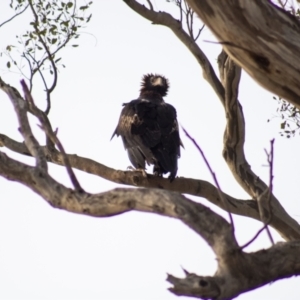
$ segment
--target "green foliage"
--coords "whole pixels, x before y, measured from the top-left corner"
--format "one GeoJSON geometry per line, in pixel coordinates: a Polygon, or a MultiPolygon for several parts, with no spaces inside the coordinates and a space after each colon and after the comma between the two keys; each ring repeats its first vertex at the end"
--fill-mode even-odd
{"type": "Polygon", "coordinates": [[[24,0],[16,0],[18,1],[11,0],[10,5],[10,7],[16,11],[17,13],[19,10],[23,10],[21,9],[26,5],[28,1],[24,0]]]}
{"type": "Polygon", "coordinates": [[[300,134],[300,113],[299,109],[294,106],[290,103],[283,99],[282,98],[273,96],[273,99],[278,102],[279,106],[277,109],[277,117],[281,118],[280,129],[279,134],[284,137],[288,138],[296,136],[297,133],[300,134]]]}
{"type": "Polygon", "coordinates": [[[34,77],[38,74],[44,83],[47,94],[47,101],[57,82],[57,71],[60,66],[65,67],[61,57],[57,57],[65,46],[69,45],[73,47],[78,47],[78,44],[71,44],[72,41],[79,38],[81,29],[91,20],[91,14],[87,15],[87,12],[93,2],[88,3],[83,6],[77,7],[77,0],[66,1],[54,0],[11,0],[10,6],[15,12],[15,16],[2,24],[9,22],[20,14],[25,12],[31,16],[31,20],[24,32],[16,36],[16,44],[7,46],[1,54],[2,56],[6,55],[8,59],[6,66],[9,70],[19,72],[30,81],[30,90],[32,90],[34,77]],[[51,75],[52,77],[47,76],[46,73],[51,75]]]}
{"type": "MultiPolygon", "coordinates": [[[[278,116],[281,120],[279,134],[287,138],[296,137],[297,133],[300,134],[300,113],[299,109],[294,106],[290,103],[283,99],[279,97],[274,96],[273,99],[277,101],[279,105],[277,109],[278,116]]],[[[278,0],[278,6],[285,10],[299,20],[300,20],[300,10],[295,6],[299,6],[299,4],[293,2],[289,3],[288,1],[283,2],[278,0]]]]}

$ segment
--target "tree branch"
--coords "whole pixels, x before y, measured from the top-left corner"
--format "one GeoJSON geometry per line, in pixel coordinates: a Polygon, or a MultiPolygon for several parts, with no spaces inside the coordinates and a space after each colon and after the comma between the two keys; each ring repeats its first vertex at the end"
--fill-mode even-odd
{"type": "Polygon", "coordinates": [[[223,104],[224,104],[224,89],[222,85],[216,75],[211,64],[205,54],[197,44],[195,40],[191,37],[183,30],[181,22],[172,17],[171,15],[165,12],[157,12],[153,10],[148,9],[143,5],[134,0],[123,0],[130,8],[145,18],[149,20],[154,24],[162,25],[167,27],[171,29],[181,42],[188,48],[202,68],[203,74],[203,78],[208,81],[211,86],[223,104]]]}
{"type": "Polygon", "coordinates": [[[171,275],[168,276],[168,281],[174,285],[169,289],[177,295],[196,296],[205,299],[231,299],[243,292],[256,288],[279,279],[285,278],[300,274],[300,241],[276,244],[269,249],[251,253],[245,253],[240,250],[232,233],[230,224],[220,216],[201,204],[194,202],[179,194],[173,192],[157,189],[127,189],[121,188],[98,194],[90,194],[69,189],[56,181],[47,173],[42,175],[36,171],[36,167],[29,166],[10,158],[0,151],[0,175],[10,180],[19,182],[31,189],[47,201],[51,206],[72,212],[97,217],[104,217],[113,216],[133,210],[153,213],[179,219],[204,238],[217,256],[218,269],[214,277],[200,276],[186,272],[186,278],[179,279],[171,275]]]}
{"type": "MultiPolygon", "coordinates": [[[[134,0],[123,0],[129,7],[142,16],[156,24],[163,25],[170,28],[174,33],[187,47],[196,58],[203,71],[203,76],[210,84],[223,104],[227,118],[227,123],[224,136],[224,144],[223,155],[232,173],[237,181],[252,198],[256,199],[269,187],[252,171],[250,166],[245,157],[243,148],[245,139],[245,123],[241,105],[238,101],[238,87],[240,78],[241,70],[232,60],[228,58],[226,53],[221,54],[219,58],[219,67],[222,83],[219,80],[214,72],[208,59],[192,38],[182,29],[181,22],[177,21],[169,14],[165,12],[158,12],[148,9],[134,0]]],[[[298,233],[300,226],[294,219],[289,216],[276,198],[272,195],[271,205],[273,215],[277,215],[281,220],[283,227],[294,228],[298,233]]],[[[287,236],[280,231],[280,234],[287,240],[293,239],[292,235],[287,236]]],[[[226,206],[221,208],[226,210],[226,206]]],[[[275,228],[272,220],[272,226],[275,228]]]]}
{"type": "Polygon", "coordinates": [[[222,269],[219,264],[218,270],[214,276],[199,276],[195,274],[186,272],[187,277],[180,279],[168,274],[167,280],[174,285],[168,289],[176,295],[185,296],[190,296],[205,299],[212,299],[219,300],[232,299],[243,293],[262,286],[279,279],[288,278],[296,275],[300,275],[300,256],[299,258],[300,245],[299,241],[285,243],[279,243],[266,250],[262,250],[252,253],[248,253],[238,252],[232,253],[230,263],[232,267],[229,272],[225,275],[226,268],[222,269]]]}
{"type": "Polygon", "coordinates": [[[297,18],[267,0],[256,0],[250,1],[246,0],[222,1],[198,0],[186,0],[201,19],[215,35],[224,47],[226,53],[254,79],[266,89],[287,100],[300,109],[300,85],[298,84],[300,75],[299,53],[300,51],[300,39],[299,34],[300,28],[300,24],[297,18]]]}
{"type": "Polygon", "coordinates": [[[18,118],[18,120],[20,127],[20,131],[24,139],[25,144],[31,155],[35,157],[37,166],[43,171],[47,172],[47,162],[44,153],[41,148],[38,142],[35,138],[31,130],[27,116],[28,107],[28,103],[24,101],[24,100],[16,89],[10,86],[3,82],[0,77],[0,88],[7,94],[11,101],[13,105],[18,118]]]}
{"type": "Polygon", "coordinates": [[[281,219],[288,227],[299,227],[299,225],[294,219],[289,216],[281,205],[278,199],[269,191],[268,187],[252,170],[244,154],[245,130],[245,125],[242,107],[238,100],[238,88],[241,69],[227,55],[223,50],[218,59],[219,69],[221,77],[225,90],[225,109],[227,121],[224,136],[224,143],[223,156],[236,180],[240,185],[249,195],[255,199],[259,199],[265,211],[260,214],[267,214],[269,205],[271,206],[271,211],[272,215],[281,215],[281,219]],[[264,200],[261,198],[263,197],[267,198],[264,200]]]}
{"type": "MultiPolygon", "coordinates": [[[[47,54],[46,60],[47,58],[50,62],[53,70],[53,81],[51,86],[52,87],[48,88],[44,81],[46,89],[47,98],[46,96],[47,104],[47,106],[45,112],[46,116],[50,111],[51,107],[51,102],[50,95],[53,91],[57,84],[57,78],[58,76],[56,64],[54,62],[53,57],[55,57],[51,53],[46,43],[43,39],[41,35],[38,27],[39,21],[38,15],[37,14],[32,3],[32,0],[29,0],[29,4],[35,19],[33,23],[34,28],[39,40],[47,54]]],[[[40,67],[37,63],[36,70],[40,70],[40,67]]],[[[34,74],[30,75],[33,76],[33,75],[34,74]]]]}
{"type": "Polygon", "coordinates": [[[15,18],[21,14],[26,11],[26,10],[29,6],[29,4],[28,4],[22,9],[24,10],[22,10],[11,17],[5,21],[0,24],[0,28],[1,27],[10,22],[15,18]]]}
{"type": "Polygon", "coordinates": [[[200,153],[204,161],[206,166],[211,174],[211,175],[219,193],[219,196],[223,203],[226,211],[228,212],[232,231],[233,235],[235,231],[234,225],[234,222],[231,214],[230,211],[226,205],[227,203],[223,196],[223,194],[220,186],[215,173],[212,169],[204,153],[201,148],[195,140],[195,139],[191,137],[189,133],[182,127],[183,130],[186,136],[192,141],[194,145],[200,153]]]}
{"type": "MultiPolygon", "coordinates": [[[[75,168],[101,177],[114,182],[133,186],[148,187],[163,189],[185,193],[206,198],[209,201],[225,210],[232,213],[249,217],[260,220],[260,216],[256,200],[251,200],[246,201],[236,199],[220,191],[211,184],[205,181],[186,178],[176,178],[172,184],[166,179],[148,175],[147,178],[143,177],[140,172],[124,171],[115,170],[92,160],[75,155],[66,154],[71,168],[75,168]],[[219,191],[223,196],[224,201],[220,200],[219,191]]],[[[281,206],[276,204],[277,206],[272,212],[273,216],[270,225],[274,228],[287,240],[295,240],[300,239],[300,225],[288,215],[281,206]]],[[[36,157],[37,153],[32,149],[32,145],[27,145],[29,138],[25,138],[25,144],[17,142],[4,135],[0,135],[0,146],[5,146],[9,149],[15,152],[36,157]]],[[[65,165],[63,154],[52,147],[38,145],[37,147],[40,159],[45,164],[44,160],[61,165],[65,165]]],[[[21,97],[15,88],[8,85],[0,77],[0,88],[11,97],[15,98],[14,103],[18,101],[26,107],[26,109],[30,109],[27,104],[21,97]]],[[[38,112],[31,109],[31,112],[39,118],[43,119],[44,126],[48,127],[52,131],[50,122],[45,114],[36,107],[35,108],[38,112]]],[[[247,164],[239,158],[237,165],[234,159],[232,163],[236,165],[240,171],[247,164]],[[241,168],[238,163],[242,163],[241,168]]],[[[252,184],[265,184],[257,180],[252,182],[252,184]]],[[[249,181],[251,177],[245,177],[246,186],[249,181]]],[[[237,153],[244,155],[242,147],[237,153]]],[[[18,114],[25,114],[25,108],[18,114]]],[[[276,202],[272,201],[272,208],[276,202]]],[[[233,115],[233,120],[237,119],[233,115]]]]}
{"type": "MultiPolygon", "coordinates": [[[[67,154],[71,167],[90,174],[96,175],[113,182],[138,187],[155,188],[172,191],[202,197],[226,211],[226,206],[231,213],[252,218],[256,220],[260,221],[260,216],[256,200],[245,200],[237,199],[223,192],[222,193],[227,205],[224,205],[219,196],[219,191],[212,184],[207,181],[181,177],[175,179],[172,185],[167,179],[147,174],[147,178],[143,177],[138,171],[126,171],[113,169],[93,160],[73,154],[67,154]]],[[[269,224],[276,230],[287,240],[295,240],[300,239],[300,225],[296,222],[289,226],[278,212],[273,212],[272,222],[269,224]]],[[[5,135],[0,134],[0,146],[4,146],[13,151],[25,155],[31,155],[24,144],[13,140],[5,135]]],[[[40,146],[44,151],[47,161],[63,166],[63,158],[61,153],[55,149],[50,150],[45,146],[40,146]]]]}
{"type": "Polygon", "coordinates": [[[36,168],[24,164],[10,158],[5,154],[0,151],[0,174],[4,177],[10,180],[19,182],[36,192],[38,194],[54,207],[77,213],[90,215],[96,217],[104,217],[116,215],[133,210],[156,213],[157,214],[176,218],[181,220],[204,238],[218,256],[230,250],[239,248],[234,237],[231,232],[231,227],[229,223],[221,217],[203,205],[192,201],[177,193],[156,189],[127,189],[121,188],[102,193],[92,195],[82,191],[78,191],[67,188],[57,182],[48,174],[41,176],[35,170],[36,168]],[[221,240],[217,236],[224,236],[225,238],[221,240]]]}

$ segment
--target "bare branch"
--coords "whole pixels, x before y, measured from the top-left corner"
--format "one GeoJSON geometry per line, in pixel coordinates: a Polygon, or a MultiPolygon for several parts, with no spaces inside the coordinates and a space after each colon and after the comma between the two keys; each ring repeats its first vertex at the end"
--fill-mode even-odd
{"type": "Polygon", "coordinates": [[[6,154],[0,152],[0,175],[10,180],[19,182],[33,190],[48,202],[51,206],[76,213],[97,217],[108,217],[134,210],[144,212],[148,212],[179,219],[204,238],[213,250],[217,257],[218,269],[215,276],[200,276],[186,272],[186,278],[179,279],[171,275],[168,276],[168,281],[174,285],[169,289],[177,295],[195,296],[204,298],[211,297],[218,299],[231,299],[242,293],[276,280],[300,274],[300,259],[299,255],[300,245],[299,241],[277,244],[269,249],[251,253],[242,252],[232,234],[231,227],[227,221],[203,205],[192,201],[181,195],[173,192],[156,189],[127,189],[121,188],[93,195],[79,192],[69,189],[56,181],[47,173],[43,176],[36,172],[35,168],[9,158],[6,154]],[[272,268],[265,267],[272,265],[272,268]]]}
{"type": "MultiPolygon", "coordinates": [[[[136,171],[130,171],[116,170],[106,166],[93,160],[72,154],[67,154],[70,162],[71,167],[91,174],[96,175],[113,182],[132,186],[162,189],[202,197],[226,211],[227,207],[231,213],[252,218],[256,220],[261,221],[256,200],[239,200],[223,192],[222,193],[227,204],[225,207],[219,196],[219,191],[210,182],[190,178],[178,177],[171,184],[167,179],[147,174],[147,179],[136,171]]],[[[294,221],[294,223],[285,218],[285,214],[275,211],[272,218],[271,226],[275,229],[287,240],[295,240],[300,239],[300,227],[298,223],[294,221]]],[[[0,146],[4,146],[13,151],[25,155],[31,155],[24,144],[13,140],[5,135],[0,134],[0,146]]],[[[62,154],[54,148],[50,149],[44,146],[42,148],[48,161],[60,165],[64,166],[62,154]]]]}
{"type": "Polygon", "coordinates": [[[147,0],[147,4],[148,3],[151,10],[153,10],[153,6],[151,1],[149,0],[147,0]]]}
{"type": "Polygon", "coordinates": [[[254,242],[261,233],[262,232],[266,229],[267,225],[265,225],[260,229],[259,229],[252,239],[242,246],[240,246],[241,251],[242,250],[244,249],[254,242]]]}
{"type": "Polygon", "coordinates": [[[273,215],[271,209],[271,203],[273,187],[273,180],[274,176],[273,173],[274,151],[274,139],[270,140],[271,149],[269,154],[265,149],[270,170],[269,173],[269,188],[257,199],[259,211],[262,222],[264,222],[264,225],[251,240],[241,247],[241,249],[243,249],[250,245],[260,234],[263,230],[266,230],[272,245],[274,245],[274,241],[268,226],[270,224],[273,215]],[[261,196],[267,192],[268,196],[266,201],[265,201],[266,197],[261,196]],[[265,210],[265,207],[267,207],[267,210],[265,210]],[[262,204],[264,203],[263,202],[268,202],[266,203],[262,204]]]}
{"type": "Polygon", "coordinates": [[[44,153],[41,148],[39,144],[33,134],[30,127],[27,115],[27,104],[22,98],[17,90],[3,82],[3,81],[0,77],[0,88],[7,94],[11,101],[13,105],[18,118],[18,120],[20,127],[20,131],[23,137],[28,150],[33,157],[35,157],[37,166],[43,171],[47,172],[47,162],[44,153]]]}
{"type": "Polygon", "coordinates": [[[183,15],[182,1],[183,1],[185,0],[180,0],[176,1],[176,2],[179,8],[180,14],[180,22],[182,25],[183,15]]]}
{"type": "Polygon", "coordinates": [[[262,250],[252,253],[237,252],[232,254],[232,260],[229,262],[233,265],[231,269],[222,269],[220,264],[215,276],[201,276],[191,273],[181,279],[168,274],[167,280],[175,286],[168,289],[176,295],[185,296],[190,296],[205,299],[232,299],[236,297],[240,294],[262,286],[277,279],[287,278],[300,274],[300,259],[298,254],[300,250],[300,241],[285,243],[278,243],[271,248],[262,250]],[[225,274],[226,270],[230,272],[225,274]]]}
{"type": "Polygon", "coordinates": [[[197,41],[201,33],[205,26],[205,24],[203,24],[203,25],[199,30],[195,38],[194,39],[195,43],[197,41]]]}
{"type": "MultiPolygon", "coordinates": [[[[51,94],[56,86],[57,82],[57,76],[58,76],[57,72],[57,68],[55,63],[53,59],[54,55],[52,52],[52,55],[47,45],[43,39],[38,29],[39,19],[37,14],[32,3],[32,0],[29,0],[29,4],[35,19],[34,24],[35,31],[37,35],[39,40],[43,46],[47,54],[47,58],[50,62],[53,70],[53,77],[54,75],[53,82],[51,86],[51,87],[46,89],[47,95],[47,107],[45,111],[46,114],[48,114],[51,108],[50,94],[51,94]]],[[[41,65],[42,65],[43,60],[40,65],[40,66],[37,66],[37,71],[41,65]]]]}
{"type": "Polygon", "coordinates": [[[126,189],[122,188],[98,194],[91,195],[86,193],[70,190],[54,180],[49,174],[41,177],[34,171],[35,167],[28,166],[12,159],[0,152],[1,165],[0,166],[0,174],[11,180],[20,182],[36,192],[50,204],[54,207],[77,213],[98,217],[104,217],[116,215],[133,210],[149,212],[180,219],[187,225],[204,238],[218,256],[233,249],[238,249],[238,246],[234,238],[231,234],[230,226],[226,220],[201,204],[192,201],[177,193],[156,189],[126,189]],[[219,236],[225,237],[219,240],[219,236]]]}
{"type": "Polygon", "coordinates": [[[189,133],[182,127],[183,130],[186,135],[193,143],[197,149],[200,153],[208,169],[211,174],[215,184],[218,190],[220,198],[224,204],[228,213],[232,230],[232,234],[234,234],[234,224],[232,216],[229,209],[228,209],[226,200],[224,199],[221,188],[218,181],[215,173],[212,169],[204,153],[199,145],[195,140],[195,139],[191,137],[189,133]]]}
{"type": "Polygon", "coordinates": [[[7,20],[1,23],[0,26],[1,27],[10,22],[15,18],[25,12],[26,10],[29,6],[29,4],[27,4],[24,8],[24,9],[17,13],[13,16],[7,20]]]}
{"type": "Polygon", "coordinates": [[[62,155],[63,160],[63,164],[64,164],[66,168],[71,181],[75,190],[82,193],[84,191],[79,182],[74,172],[73,171],[71,166],[67,155],[62,144],[55,133],[49,128],[43,120],[41,117],[40,120],[42,124],[42,129],[46,132],[47,136],[51,139],[53,143],[57,145],[58,148],[62,155]]]}
{"type": "Polygon", "coordinates": [[[271,233],[268,227],[272,219],[271,203],[273,187],[273,177],[274,179],[273,173],[274,151],[274,140],[273,138],[270,142],[271,148],[270,153],[269,153],[265,150],[270,169],[269,180],[269,188],[257,199],[259,211],[262,222],[264,222],[264,225],[256,234],[251,240],[241,247],[241,249],[243,249],[250,245],[260,234],[263,230],[266,230],[272,245],[274,245],[274,241],[272,237],[271,233]],[[268,196],[266,201],[265,200],[266,198],[264,194],[265,194],[268,193],[268,196]],[[265,207],[267,207],[267,210],[265,210],[265,207]],[[266,203],[262,203],[264,202],[268,202],[266,203]]]}
{"type": "MultiPolygon", "coordinates": [[[[47,105],[45,112],[47,114],[48,114],[51,108],[51,93],[48,87],[46,80],[40,67],[39,64],[33,56],[29,53],[28,54],[31,58],[36,64],[37,67],[36,68],[34,72],[32,68],[30,68],[30,75],[31,73],[30,80],[30,87],[29,89],[31,93],[32,91],[32,90],[33,84],[32,86],[33,77],[36,71],[39,73],[45,88],[47,105]]],[[[27,60],[29,65],[30,65],[30,60],[26,57],[28,56],[24,54],[24,58],[27,60]]]]}
{"type": "MultiPolygon", "coordinates": [[[[249,195],[255,199],[265,195],[263,193],[268,191],[268,186],[252,171],[250,166],[245,157],[244,151],[245,131],[245,125],[242,107],[238,101],[238,87],[241,69],[227,55],[223,50],[218,59],[219,69],[221,77],[225,90],[225,107],[227,122],[224,137],[224,143],[223,156],[238,183],[249,195]]],[[[297,222],[288,215],[276,197],[272,193],[271,198],[272,215],[277,214],[282,216],[288,226],[300,226],[297,222]]],[[[265,206],[264,209],[268,209],[265,206]]]]}
{"type": "Polygon", "coordinates": [[[278,2],[283,9],[285,9],[286,3],[287,5],[288,0],[284,1],[286,2],[284,4],[282,0],[278,0],[278,2]]]}
{"type": "MultiPolygon", "coordinates": [[[[38,107],[34,104],[33,97],[32,99],[30,88],[29,90],[24,80],[22,80],[21,83],[22,87],[23,87],[25,98],[28,102],[29,103],[28,107],[28,111],[32,113],[34,115],[40,120],[44,127],[46,127],[48,132],[53,132],[51,124],[47,116],[44,112],[37,108],[38,107]]],[[[46,144],[49,149],[51,149],[55,147],[55,143],[52,142],[51,138],[49,138],[46,134],[46,144]]],[[[41,74],[42,78],[44,77],[41,74]]]]}
{"type": "Polygon", "coordinates": [[[29,102],[29,106],[32,112],[37,116],[41,123],[42,128],[45,132],[47,136],[51,139],[54,144],[56,144],[63,157],[63,162],[66,167],[68,174],[73,185],[76,191],[80,192],[84,192],[84,191],[80,185],[79,181],[77,180],[76,176],[71,167],[69,161],[68,157],[65,152],[63,146],[60,141],[57,137],[52,130],[51,126],[49,126],[49,123],[45,121],[45,114],[36,107],[34,101],[30,92],[24,80],[22,80],[21,83],[22,86],[24,91],[25,99],[29,102]]]}
{"type": "Polygon", "coordinates": [[[264,222],[266,231],[271,242],[274,246],[274,241],[272,237],[271,233],[267,225],[271,222],[272,216],[271,203],[272,199],[273,183],[273,179],[274,175],[273,174],[274,144],[274,139],[270,141],[271,149],[269,154],[265,149],[265,151],[267,155],[267,159],[269,166],[270,170],[269,179],[269,185],[268,189],[257,198],[258,204],[259,209],[262,222],[264,222]]]}

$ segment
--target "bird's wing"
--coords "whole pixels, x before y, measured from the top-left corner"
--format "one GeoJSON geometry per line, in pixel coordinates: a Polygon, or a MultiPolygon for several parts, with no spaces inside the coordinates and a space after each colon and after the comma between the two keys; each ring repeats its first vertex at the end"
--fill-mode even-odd
{"type": "Polygon", "coordinates": [[[160,143],[153,151],[157,159],[163,167],[163,168],[172,173],[176,174],[177,170],[177,161],[180,156],[180,148],[181,142],[179,134],[177,118],[176,109],[171,105],[165,103],[157,107],[158,122],[161,132],[161,138],[160,143]]]}
{"type": "Polygon", "coordinates": [[[121,135],[125,149],[128,151],[128,155],[131,162],[136,168],[145,168],[145,159],[149,165],[153,162],[154,157],[150,149],[143,142],[140,135],[132,133],[132,127],[134,123],[138,122],[138,117],[136,111],[136,104],[141,100],[134,100],[130,102],[125,104],[122,110],[117,127],[112,137],[116,134],[117,136],[121,135]]]}

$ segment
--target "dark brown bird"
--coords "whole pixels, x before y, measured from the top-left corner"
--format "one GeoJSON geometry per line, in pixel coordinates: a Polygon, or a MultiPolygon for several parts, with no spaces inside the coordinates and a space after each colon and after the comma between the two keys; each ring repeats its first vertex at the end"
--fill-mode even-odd
{"type": "Polygon", "coordinates": [[[135,168],[145,170],[145,162],[149,165],[154,165],[153,173],[158,176],[162,176],[163,174],[170,173],[169,178],[172,183],[177,173],[177,161],[180,156],[180,146],[183,146],[179,135],[177,118],[175,108],[171,105],[166,103],[163,98],[167,94],[169,87],[169,81],[163,76],[155,74],[148,74],[143,76],[140,91],[140,96],[135,100],[123,104],[124,108],[122,109],[118,124],[112,136],[116,135],[122,137],[123,143],[132,164],[135,168]]]}

